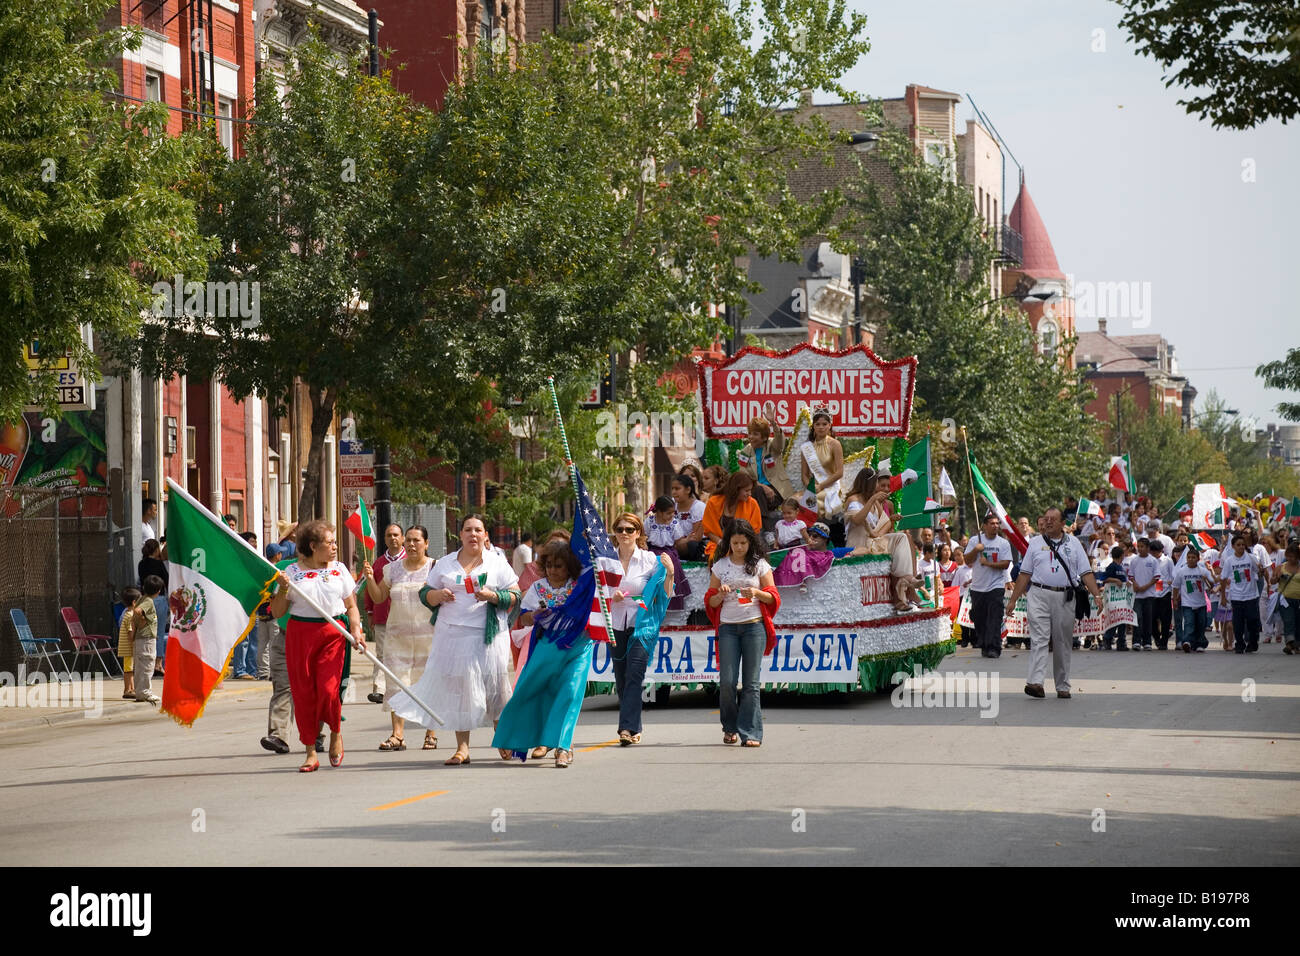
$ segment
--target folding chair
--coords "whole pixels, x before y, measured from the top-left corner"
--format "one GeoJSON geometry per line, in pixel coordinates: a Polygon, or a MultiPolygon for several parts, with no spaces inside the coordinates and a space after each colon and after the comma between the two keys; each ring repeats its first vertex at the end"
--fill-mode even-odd
{"type": "Polygon", "coordinates": [[[35,663],[37,670],[43,660],[48,666],[51,677],[68,672],[69,668],[64,657],[60,639],[53,637],[39,638],[35,637],[23,610],[14,607],[10,612],[11,621],[17,632],[24,656],[24,666],[35,663]],[[60,669],[56,669],[52,655],[57,655],[60,669]]]}
{"type": "Polygon", "coordinates": [[[62,607],[60,612],[74,646],[76,653],[74,664],[83,656],[87,656],[87,664],[91,654],[98,658],[104,668],[106,675],[111,678],[120,678],[124,676],[116,658],[115,649],[112,639],[105,635],[86,635],[77,613],[72,607],[62,607]],[[101,647],[109,651],[108,658],[113,664],[111,668],[100,651],[101,647]]]}

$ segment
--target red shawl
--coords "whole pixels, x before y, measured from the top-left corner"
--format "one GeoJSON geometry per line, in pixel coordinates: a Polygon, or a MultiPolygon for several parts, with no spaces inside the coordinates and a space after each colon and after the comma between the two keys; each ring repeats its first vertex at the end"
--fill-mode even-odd
{"type": "MultiPolygon", "coordinates": [[[[775,586],[760,589],[774,596],[774,602],[770,605],[764,602],[758,602],[766,635],[766,643],[764,655],[771,653],[776,644],[775,628],[773,622],[773,616],[780,609],[781,603],[780,595],[775,586]]],[[[716,607],[710,603],[711,596],[719,593],[719,589],[711,588],[706,591],[704,599],[706,612],[712,625],[716,631],[720,625],[720,605],[716,607]]]]}

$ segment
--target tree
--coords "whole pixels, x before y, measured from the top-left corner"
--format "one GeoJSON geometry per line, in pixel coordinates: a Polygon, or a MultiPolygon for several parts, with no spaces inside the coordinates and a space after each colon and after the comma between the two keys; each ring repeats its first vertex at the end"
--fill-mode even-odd
{"type": "MultiPolygon", "coordinates": [[[[1267,388],[1283,389],[1300,392],[1300,348],[1292,348],[1288,350],[1286,358],[1263,364],[1257,368],[1256,373],[1264,382],[1267,388]]],[[[1300,403],[1292,402],[1281,402],[1275,407],[1280,415],[1290,421],[1300,421],[1300,403]]]]}
{"type": "MultiPolygon", "coordinates": [[[[139,340],[118,342],[116,347],[153,374],[219,377],[234,395],[262,395],[281,413],[289,406],[297,381],[305,385],[311,408],[309,455],[297,513],[302,521],[315,514],[324,440],[338,408],[372,408],[379,393],[400,412],[407,393],[393,386],[413,374],[413,356],[435,345],[418,326],[402,327],[402,303],[424,265],[394,251],[393,209],[404,201],[397,188],[427,128],[427,115],[383,79],[363,76],[356,61],[343,61],[315,35],[296,48],[281,99],[272,71],[264,71],[257,84],[257,112],[244,141],[245,155],[231,163],[211,158],[208,177],[200,184],[204,228],[219,239],[221,252],[211,264],[211,281],[257,283],[260,313],[254,321],[234,312],[187,314],[147,324],[139,340]]],[[[453,426],[477,416],[478,407],[462,400],[459,406],[425,409],[453,426]]],[[[485,401],[491,390],[471,383],[466,389],[485,401]]]]}
{"type": "MultiPolygon", "coordinates": [[[[1094,484],[1104,462],[1097,423],[1083,409],[1092,392],[1071,366],[1072,341],[1046,355],[1040,354],[1023,314],[990,298],[987,276],[994,251],[982,235],[983,224],[967,189],[949,180],[943,167],[928,165],[902,133],[886,130],[876,151],[887,163],[892,181],[882,185],[861,172],[846,185],[850,214],[841,226],[841,242],[854,243],[865,268],[865,278],[885,310],[880,347],[894,357],[914,355],[918,358],[914,408],[927,418],[964,426],[983,473],[1004,504],[1012,510],[1038,510],[1094,484]]],[[[964,465],[951,475],[960,490],[968,480],[964,465]]]]}
{"type": "Polygon", "coordinates": [[[1247,130],[1273,117],[1285,122],[1300,112],[1300,7],[1278,0],[1116,0],[1125,11],[1119,25],[1128,31],[1142,54],[1156,59],[1165,71],[1165,85],[1207,91],[1179,102],[1189,114],[1211,119],[1212,126],[1247,130]]]}
{"type": "Polygon", "coordinates": [[[1226,403],[1215,390],[1210,390],[1195,420],[1197,430],[1212,448],[1222,453],[1222,469],[1219,474],[1202,480],[1221,482],[1233,493],[1244,496],[1253,496],[1260,493],[1274,493],[1287,497],[1300,493],[1300,478],[1282,462],[1267,457],[1265,447],[1257,441],[1253,422],[1246,420],[1245,425],[1227,408],[1226,403]]]}
{"type": "Polygon", "coordinates": [[[151,299],[150,283],[158,276],[201,269],[210,247],[198,237],[194,204],[175,188],[194,168],[196,144],[191,136],[167,137],[167,112],[163,104],[119,102],[104,94],[120,84],[109,62],[140,44],[140,31],[100,31],[100,20],[110,0],[50,0],[44,3],[4,4],[0,11],[0,176],[0,326],[4,331],[0,355],[0,422],[17,418],[26,404],[39,404],[56,414],[58,377],[51,365],[67,351],[89,382],[98,378],[99,362],[81,330],[91,320],[98,335],[133,336],[151,299]],[[37,341],[48,365],[30,381],[22,346],[37,341]]]}
{"type": "MultiPolygon", "coordinates": [[[[406,221],[395,232],[432,274],[423,294],[423,313],[445,346],[424,359],[428,382],[443,383],[462,365],[506,394],[528,395],[541,391],[548,375],[570,385],[606,365],[610,354],[638,353],[636,371],[620,384],[620,398],[647,404],[658,400],[648,381],[718,335],[722,326],[703,312],[705,303],[739,299],[747,278],[735,260],[751,251],[796,253],[800,237],[813,233],[827,220],[834,203],[798,204],[787,186],[792,165],[829,156],[833,141],[823,123],[781,110],[806,86],[847,94],[835,81],[866,50],[860,14],[845,18],[843,3],[812,0],[736,4],[734,11],[718,0],[687,0],[669,5],[578,0],[567,8],[570,26],[520,50],[513,68],[481,49],[469,53],[469,79],[449,91],[417,168],[406,221]]],[[[449,442],[445,457],[464,465],[466,457],[449,442]]]]}
{"type": "MultiPolygon", "coordinates": [[[[1134,479],[1161,508],[1168,508],[1181,497],[1190,497],[1195,484],[1222,482],[1231,486],[1231,470],[1223,446],[1216,443],[1218,436],[1225,441],[1237,437],[1235,430],[1221,436],[1204,429],[1184,429],[1181,415],[1156,408],[1140,409],[1131,394],[1120,398],[1120,420],[1123,426],[1123,444],[1130,457],[1134,479]]],[[[1113,434],[1117,425],[1112,414],[1107,425],[1113,434]]]]}

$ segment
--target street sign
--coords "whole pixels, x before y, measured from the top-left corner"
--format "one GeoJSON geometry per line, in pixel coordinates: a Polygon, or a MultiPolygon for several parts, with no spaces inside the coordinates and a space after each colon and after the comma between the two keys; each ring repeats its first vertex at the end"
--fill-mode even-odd
{"type": "Polygon", "coordinates": [[[339,466],[341,501],[344,512],[351,512],[357,509],[359,499],[365,500],[369,506],[375,502],[374,481],[374,452],[372,447],[362,442],[353,440],[341,440],[339,444],[339,466]]]}

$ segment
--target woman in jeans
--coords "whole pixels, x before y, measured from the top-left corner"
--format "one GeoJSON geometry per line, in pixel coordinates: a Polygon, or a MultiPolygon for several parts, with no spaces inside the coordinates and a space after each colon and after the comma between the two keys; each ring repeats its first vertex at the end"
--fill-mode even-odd
{"type": "Polygon", "coordinates": [[[623,573],[616,590],[611,594],[609,606],[616,646],[611,649],[616,688],[620,702],[618,734],[620,745],[627,746],[640,742],[642,735],[641,713],[642,705],[641,688],[651,650],[647,644],[633,638],[639,607],[637,600],[642,595],[645,585],[661,563],[666,570],[665,594],[672,595],[673,567],[668,555],[656,555],[645,548],[646,542],[642,520],[630,511],[617,517],[613,523],[614,537],[623,573]]]}
{"type": "Polygon", "coordinates": [[[774,588],[772,569],[764,558],[761,544],[753,525],[739,519],[731,527],[726,551],[719,547],[711,572],[709,604],[720,609],[716,643],[719,670],[720,710],[724,744],[732,744],[738,741],[745,747],[760,747],[762,738],[762,719],[760,701],[760,672],[767,641],[767,635],[761,605],[774,606],[776,597],[765,589],[774,588]],[[736,683],[738,674],[742,681],[742,689],[737,703],[736,683]]]}

